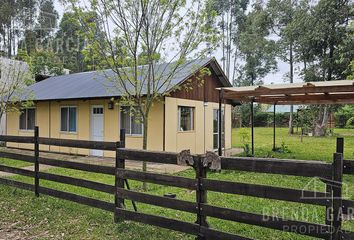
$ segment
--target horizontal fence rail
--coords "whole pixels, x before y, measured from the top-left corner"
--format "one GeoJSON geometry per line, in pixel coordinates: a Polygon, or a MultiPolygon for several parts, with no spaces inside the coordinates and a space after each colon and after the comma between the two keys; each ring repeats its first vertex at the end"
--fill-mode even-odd
{"type": "Polygon", "coordinates": [[[131,160],[157,163],[172,164],[177,164],[177,158],[178,154],[177,153],[167,152],[162,152],[142,150],[130,149],[122,149],[122,148],[117,150],[117,154],[123,159],[127,159],[131,160]]]}
{"type": "Polygon", "coordinates": [[[163,185],[168,186],[185,188],[190,189],[192,190],[196,188],[197,181],[194,179],[187,178],[168,175],[158,174],[154,173],[142,172],[127,170],[118,169],[117,171],[117,175],[119,178],[135,180],[145,182],[163,185]]]}
{"type": "Polygon", "coordinates": [[[256,158],[244,157],[221,157],[221,168],[227,170],[234,170],[254,172],[261,173],[266,173],[286,175],[300,176],[307,177],[320,177],[327,178],[331,176],[332,172],[331,173],[332,168],[331,164],[324,163],[316,161],[295,160],[273,159],[256,158]]]}
{"type": "Polygon", "coordinates": [[[203,188],[206,190],[225,193],[256,197],[293,202],[304,203],[325,206],[329,205],[328,200],[332,197],[326,193],[307,191],[294,189],[275,187],[268,186],[264,185],[260,185],[243,183],[224,181],[216,180],[204,179],[202,180],[203,188]]]}
{"type": "MultiPolygon", "coordinates": [[[[49,145],[67,147],[93,149],[101,150],[114,151],[116,150],[116,142],[93,141],[85,140],[60,139],[39,137],[38,140],[39,144],[45,145],[49,145]]],[[[25,143],[34,143],[34,137],[28,136],[16,136],[4,135],[0,135],[0,141],[6,142],[25,143]]]]}
{"type": "Polygon", "coordinates": [[[194,169],[196,176],[192,178],[147,172],[128,170],[124,167],[126,160],[131,160],[167,164],[180,164],[179,153],[125,149],[125,134],[123,129],[120,134],[121,138],[119,142],[104,142],[43,138],[39,137],[39,131],[36,126],[34,137],[4,136],[0,134],[0,141],[33,144],[35,150],[33,156],[5,151],[0,151],[0,157],[27,162],[35,164],[34,171],[4,165],[0,165],[0,171],[32,178],[36,181],[32,184],[25,183],[6,177],[0,177],[0,184],[11,186],[35,192],[37,196],[42,194],[82,204],[114,213],[115,221],[129,220],[165,228],[197,236],[199,240],[229,239],[251,240],[249,238],[213,229],[207,222],[208,217],[277,230],[318,238],[335,240],[344,239],[354,239],[354,233],[341,228],[342,220],[341,213],[346,214],[352,213],[354,206],[354,201],[342,199],[342,174],[349,174],[354,175],[354,161],[343,160],[343,140],[337,142],[337,152],[334,156],[332,164],[313,161],[255,158],[241,157],[220,157],[221,170],[231,170],[316,178],[324,183],[327,187],[327,192],[320,192],[238,182],[208,179],[207,174],[210,165],[205,164],[206,155],[189,155],[193,160],[190,166],[194,169]],[[274,216],[269,216],[211,205],[207,201],[208,192],[223,193],[322,206],[327,210],[332,208],[331,215],[339,214],[340,218],[327,221],[323,224],[306,222],[274,216]],[[47,145],[115,151],[116,155],[116,165],[112,167],[49,158],[39,156],[39,144],[47,145]],[[128,180],[131,180],[187,189],[195,192],[195,201],[189,201],[141,192],[129,188],[128,180]],[[39,171],[39,164],[93,173],[110,175],[115,177],[114,185],[68,176],[39,171]],[[40,185],[40,180],[50,181],[84,188],[109,194],[114,194],[114,203],[46,187],[40,185]],[[188,213],[196,216],[196,222],[191,222],[140,212],[137,207],[136,202],[188,213]],[[125,201],[131,201],[135,211],[128,210],[125,205],[125,201]]]}

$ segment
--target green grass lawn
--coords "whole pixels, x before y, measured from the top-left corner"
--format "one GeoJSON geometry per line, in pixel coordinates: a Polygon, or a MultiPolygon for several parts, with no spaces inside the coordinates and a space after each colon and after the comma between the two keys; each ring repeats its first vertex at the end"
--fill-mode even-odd
{"type": "Polygon", "coordinates": [[[0,158],[0,165],[3,165],[12,167],[21,168],[33,165],[33,164],[27,162],[19,161],[15,161],[10,159],[4,158],[0,158]]]}
{"type": "MultiPolygon", "coordinates": [[[[160,228],[131,222],[126,222],[117,224],[113,223],[113,214],[67,201],[42,195],[38,199],[30,192],[0,185],[0,214],[1,224],[18,222],[20,227],[27,229],[30,236],[39,236],[38,239],[150,239],[154,240],[171,239],[193,239],[195,237],[160,228]]],[[[324,223],[325,217],[324,207],[241,196],[209,192],[208,197],[209,204],[254,213],[270,215],[317,223],[324,223]]],[[[278,129],[279,143],[284,140],[291,153],[277,154],[271,156],[286,158],[313,159],[330,161],[335,148],[335,137],[317,138],[305,138],[302,144],[298,136],[288,137],[285,129],[278,129]]],[[[220,173],[212,172],[208,173],[208,178],[291,188],[303,189],[310,179],[301,177],[241,172],[237,171],[221,171],[220,173]]],[[[312,238],[254,226],[209,218],[210,225],[214,228],[252,238],[261,240],[272,239],[282,240],[289,239],[296,239],[303,240],[312,238]]],[[[41,180],[41,185],[52,188],[98,199],[113,202],[113,195],[107,194],[78,187],[41,180]]],[[[138,203],[138,211],[191,222],[196,220],[196,215],[138,203]]],[[[115,177],[102,174],[95,174],[59,168],[53,168],[46,171],[52,173],[91,180],[113,185],[115,177]]],[[[178,199],[194,201],[195,197],[195,191],[172,187],[166,187],[149,183],[148,193],[161,196],[165,193],[176,193],[178,199]]],[[[256,152],[258,156],[268,156],[272,145],[272,129],[256,128],[256,152]]],[[[349,186],[349,198],[354,200],[354,176],[345,176],[345,181],[349,186]]],[[[345,140],[346,144],[346,153],[349,159],[352,154],[350,148],[351,137],[347,136],[345,140]]],[[[234,146],[242,146],[239,137],[239,130],[234,130],[234,146]]],[[[177,174],[180,176],[193,178],[195,173],[191,170],[177,174]]],[[[140,190],[141,182],[129,181],[131,187],[135,190],[140,190]]],[[[11,178],[21,181],[32,183],[32,179],[26,177],[16,176],[11,178]]],[[[345,228],[354,231],[354,221],[346,221],[344,224],[345,228]]],[[[351,131],[342,131],[341,134],[349,135],[351,131]]],[[[132,209],[131,203],[126,201],[128,209],[132,209]]],[[[341,133],[338,129],[336,133],[341,133]]]]}
{"type": "MultiPolygon", "coordinates": [[[[333,136],[319,137],[312,137],[304,136],[302,143],[300,135],[288,135],[288,128],[276,128],[276,147],[281,147],[283,145],[287,147],[289,151],[288,153],[275,153],[271,151],[273,147],[273,128],[255,128],[255,155],[261,157],[265,157],[288,158],[293,159],[316,160],[328,161],[331,162],[333,158],[333,154],[336,149],[336,137],[344,137],[345,148],[344,157],[347,159],[354,159],[354,129],[335,129],[333,136]]],[[[235,147],[242,147],[245,142],[250,143],[251,130],[248,128],[243,128],[239,129],[233,129],[233,140],[232,145],[235,147]],[[242,141],[242,136],[246,135],[249,139],[245,141],[242,141]]]]}

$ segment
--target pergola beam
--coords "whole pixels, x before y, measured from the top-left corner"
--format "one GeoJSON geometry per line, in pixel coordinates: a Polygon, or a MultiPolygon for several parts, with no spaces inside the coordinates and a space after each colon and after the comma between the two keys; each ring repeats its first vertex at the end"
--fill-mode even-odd
{"type": "MultiPolygon", "coordinates": [[[[351,83],[347,85],[340,85],[326,86],[304,87],[300,87],[278,88],[272,88],[268,87],[256,88],[253,90],[248,90],[243,91],[241,87],[239,91],[239,88],[224,88],[224,99],[236,99],[242,97],[255,97],[265,95],[283,95],[302,94],[319,93],[317,94],[330,93],[328,94],[337,93],[343,93],[354,92],[354,87],[351,83]]],[[[350,82],[352,81],[347,81],[350,82]]]]}
{"type": "MultiPolygon", "coordinates": [[[[274,85],[258,86],[217,88],[223,93],[223,100],[236,100],[242,103],[250,103],[251,109],[252,147],[252,155],[254,155],[254,136],[253,103],[257,103],[274,104],[273,121],[274,121],[273,125],[274,129],[273,134],[273,149],[275,149],[275,116],[276,105],[296,105],[319,104],[354,104],[354,80],[341,80],[339,81],[327,81],[319,82],[297,83],[274,85]]],[[[221,148],[219,148],[219,155],[221,152],[221,148]]],[[[219,102],[219,107],[220,109],[221,100],[219,102]]]]}

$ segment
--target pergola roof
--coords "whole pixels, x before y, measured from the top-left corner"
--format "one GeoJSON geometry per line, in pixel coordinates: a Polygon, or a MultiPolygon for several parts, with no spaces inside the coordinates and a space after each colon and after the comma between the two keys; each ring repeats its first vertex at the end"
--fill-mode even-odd
{"type": "Polygon", "coordinates": [[[231,87],[221,88],[223,95],[223,99],[236,100],[240,101],[241,103],[254,102],[270,104],[285,105],[296,104],[300,105],[307,104],[347,104],[354,103],[354,81],[350,80],[338,80],[336,81],[331,81],[311,82],[303,83],[281,84],[277,84],[257,86],[237,87],[231,87]]]}

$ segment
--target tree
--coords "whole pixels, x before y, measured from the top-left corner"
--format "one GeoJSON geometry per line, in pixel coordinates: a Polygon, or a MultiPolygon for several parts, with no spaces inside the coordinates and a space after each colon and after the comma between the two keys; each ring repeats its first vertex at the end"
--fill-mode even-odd
{"type": "MultiPolygon", "coordinates": [[[[346,79],[349,74],[347,70],[350,63],[354,56],[351,50],[354,43],[352,38],[348,37],[348,25],[352,17],[352,3],[349,1],[341,1],[321,0],[314,6],[309,5],[305,22],[301,22],[305,25],[297,27],[302,29],[302,34],[297,43],[300,49],[309,49],[310,53],[302,56],[306,64],[303,70],[304,81],[326,81],[346,79]]],[[[313,125],[315,136],[321,136],[325,135],[327,122],[330,110],[328,106],[313,106],[313,111],[316,115],[313,125]]]]}
{"type": "Polygon", "coordinates": [[[33,76],[42,75],[62,75],[64,69],[63,64],[60,59],[56,56],[54,52],[50,50],[43,50],[39,49],[31,55],[27,57],[27,61],[30,67],[31,72],[35,75],[33,76]]]}
{"type": "Polygon", "coordinates": [[[233,0],[212,0],[209,4],[209,8],[216,11],[217,15],[216,21],[214,22],[215,26],[221,33],[222,39],[221,43],[222,55],[222,66],[224,71],[228,77],[230,79],[234,82],[236,76],[237,64],[237,60],[239,60],[238,52],[239,44],[239,36],[240,26],[244,23],[246,16],[246,11],[250,0],[231,1],[233,0]]]}
{"type": "MultiPolygon", "coordinates": [[[[280,50],[278,55],[281,59],[289,64],[289,74],[288,76],[290,84],[294,82],[294,73],[295,55],[294,43],[297,36],[295,29],[293,29],[296,22],[295,13],[297,9],[297,0],[270,0],[267,4],[267,12],[269,13],[272,24],[271,23],[272,32],[278,37],[277,46],[280,50]]],[[[293,104],[290,108],[289,127],[289,134],[293,134],[293,104]]]]}
{"type": "Polygon", "coordinates": [[[54,51],[57,55],[62,61],[65,68],[69,69],[72,73],[85,71],[89,70],[89,65],[85,60],[85,56],[83,53],[85,46],[85,39],[82,34],[80,21],[76,17],[75,13],[71,12],[64,13],[60,23],[58,32],[56,34],[54,41],[54,51]]]}
{"type": "MultiPolygon", "coordinates": [[[[165,1],[157,0],[141,1],[135,0],[119,1],[107,0],[89,0],[90,8],[79,7],[78,1],[72,0],[72,6],[84,27],[88,41],[93,52],[98,53],[103,59],[103,63],[113,70],[115,76],[110,78],[117,88],[124,91],[119,104],[131,106],[134,114],[140,118],[143,125],[143,149],[147,149],[149,116],[151,108],[156,101],[161,101],[170,91],[173,87],[172,78],[180,71],[180,67],[185,64],[188,57],[199,58],[209,49],[204,46],[209,43],[214,44],[217,39],[209,24],[211,18],[215,16],[214,12],[207,12],[201,0],[187,3],[183,0],[169,0],[165,1]],[[86,12],[96,12],[98,21],[88,21],[86,12]],[[97,23],[102,25],[102,34],[97,35],[97,23]],[[165,67],[158,69],[157,64],[165,62],[165,67]]],[[[146,163],[143,163],[143,170],[146,171],[146,163]]]]}
{"type": "Polygon", "coordinates": [[[24,62],[10,59],[0,58],[0,115],[0,122],[2,119],[3,115],[9,112],[19,111],[21,108],[30,106],[34,103],[32,102],[33,96],[29,93],[24,92],[25,87],[33,83],[34,82],[31,74],[29,70],[28,65],[24,62]],[[25,101],[21,101],[21,95],[26,94],[29,98],[25,101]]]}
{"type": "Polygon", "coordinates": [[[252,11],[248,13],[245,23],[240,32],[240,36],[239,47],[241,56],[244,62],[239,71],[238,84],[243,86],[256,85],[262,83],[262,79],[270,72],[277,70],[277,63],[275,58],[276,54],[276,46],[275,41],[268,38],[270,34],[269,27],[271,22],[267,13],[263,8],[261,4],[257,3],[253,7],[252,11]]]}
{"type": "Polygon", "coordinates": [[[2,45],[2,54],[0,55],[10,58],[16,54],[17,43],[19,39],[23,33],[23,29],[26,29],[34,23],[35,19],[35,11],[37,2],[33,0],[0,0],[0,13],[1,11],[0,20],[0,45],[2,45]]]}
{"type": "Polygon", "coordinates": [[[57,23],[59,16],[58,12],[55,9],[54,5],[53,0],[40,0],[39,3],[39,14],[35,31],[37,35],[36,37],[41,44],[47,43],[52,36],[52,34],[57,26],[57,23]]]}

